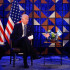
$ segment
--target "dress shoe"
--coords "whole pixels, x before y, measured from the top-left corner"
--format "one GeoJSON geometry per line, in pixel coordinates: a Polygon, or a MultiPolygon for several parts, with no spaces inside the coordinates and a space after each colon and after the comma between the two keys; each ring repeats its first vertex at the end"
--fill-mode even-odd
{"type": "Polygon", "coordinates": [[[0,56],[0,61],[2,57],[3,56],[0,56]]]}
{"type": "Polygon", "coordinates": [[[36,59],[40,59],[42,57],[36,56],[32,58],[34,59],[32,60],[36,59]]]}
{"type": "Polygon", "coordinates": [[[1,61],[1,56],[0,59],[1,61]]]}
{"type": "Polygon", "coordinates": [[[68,55],[69,60],[70,59],[70,55],[68,55]]]}
{"type": "Polygon", "coordinates": [[[29,68],[29,66],[28,65],[24,65],[24,68],[29,68]]]}

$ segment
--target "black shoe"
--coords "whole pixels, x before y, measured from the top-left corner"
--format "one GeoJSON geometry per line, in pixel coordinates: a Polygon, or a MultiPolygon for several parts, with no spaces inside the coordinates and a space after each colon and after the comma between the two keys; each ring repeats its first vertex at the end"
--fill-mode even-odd
{"type": "Polygon", "coordinates": [[[29,66],[28,65],[24,65],[24,68],[29,68],[29,66]]]}
{"type": "Polygon", "coordinates": [[[68,55],[69,60],[70,59],[70,55],[68,55]]]}
{"type": "Polygon", "coordinates": [[[0,61],[2,57],[3,56],[0,56],[0,61]]]}
{"type": "Polygon", "coordinates": [[[1,56],[0,59],[1,61],[1,56]]]}
{"type": "Polygon", "coordinates": [[[42,57],[36,56],[32,58],[34,59],[32,60],[36,59],[40,59],[42,57]]]}

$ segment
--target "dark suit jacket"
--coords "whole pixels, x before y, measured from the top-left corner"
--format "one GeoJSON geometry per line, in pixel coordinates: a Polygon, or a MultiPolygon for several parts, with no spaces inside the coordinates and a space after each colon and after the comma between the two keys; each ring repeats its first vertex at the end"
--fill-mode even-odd
{"type": "Polygon", "coordinates": [[[28,43],[30,42],[27,37],[33,34],[32,30],[33,30],[32,26],[27,25],[27,28],[26,37],[22,37],[23,32],[22,25],[20,22],[19,24],[15,24],[12,34],[11,33],[10,37],[13,43],[12,45],[14,45],[11,47],[17,47],[21,49],[23,49],[21,48],[25,49],[27,45],[28,49],[29,47],[28,48],[29,44],[28,43]],[[26,42],[24,40],[25,38],[26,42]],[[24,48],[23,46],[24,44],[24,48]],[[25,44],[26,43],[28,44],[25,44]]]}
{"type": "MultiPolygon", "coordinates": [[[[23,33],[22,24],[20,22],[19,24],[15,24],[13,31],[10,37],[12,40],[17,40],[21,38],[23,33]]],[[[26,35],[27,37],[33,34],[32,29],[33,29],[32,26],[27,25],[27,30],[26,35]]]]}

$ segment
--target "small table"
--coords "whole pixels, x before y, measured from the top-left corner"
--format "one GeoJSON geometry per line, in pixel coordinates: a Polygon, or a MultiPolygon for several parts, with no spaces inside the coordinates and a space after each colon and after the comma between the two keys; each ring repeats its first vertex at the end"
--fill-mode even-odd
{"type": "Polygon", "coordinates": [[[63,42],[55,41],[51,41],[49,42],[45,41],[44,43],[61,43],[63,42]]]}
{"type": "Polygon", "coordinates": [[[48,41],[50,42],[45,41],[44,43],[49,43],[47,44],[51,43],[55,43],[55,45],[51,45],[51,47],[55,46],[56,44],[59,48],[60,46],[58,45],[62,43],[63,42],[55,41],[48,41]]]}
{"type": "MultiPolygon", "coordinates": [[[[53,43],[57,44],[57,45],[62,43],[63,42],[55,41],[48,41],[50,42],[47,41],[43,42],[48,44],[49,43],[53,43]]],[[[61,55],[61,66],[62,64],[62,53],[61,55]]],[[[45,56],[44,58],[44,66],[45,64],[45,56]]],[[[55,46],[55,51],[57,49],[55,46]]],[[[53,44],[51,47],[54,46],[53,44]]],[[[48,46],[47,44],[46,46],[48,46]]],[[[59,47],[60,47],[60,46],[59,45],[59,47]]],[[[45,55],[45,52],[44,53],[45,55]]]]}

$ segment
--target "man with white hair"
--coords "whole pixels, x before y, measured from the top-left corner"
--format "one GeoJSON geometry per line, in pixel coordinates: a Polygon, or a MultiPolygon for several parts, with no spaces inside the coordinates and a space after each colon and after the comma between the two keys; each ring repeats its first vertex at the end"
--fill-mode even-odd
{"type": "Polygon", "coordinates": [[[27,56],[30,55],[34,57],[32,58],[37,58],[38,59],[38,57],[36,55],[36,54],[33,49],[30,43],[30,40],[34,39],[33,38],[33,34],[32,30],[33,30],[32,26],[29,26],[27,25],[29,20],[29,16],[27,14],[23,14],[21,18],[21,23],[15,24],[13,31],[10,37],[11,39],[14,43],[14,48],[16,46],[17,47],[18,45],[18,48],[22,49],[24,53],[24,68],[29,68],[28,64],[27,63],[27,56]],[[32,54],[31,55],[31,53],[32,53],[32,54]]]}

